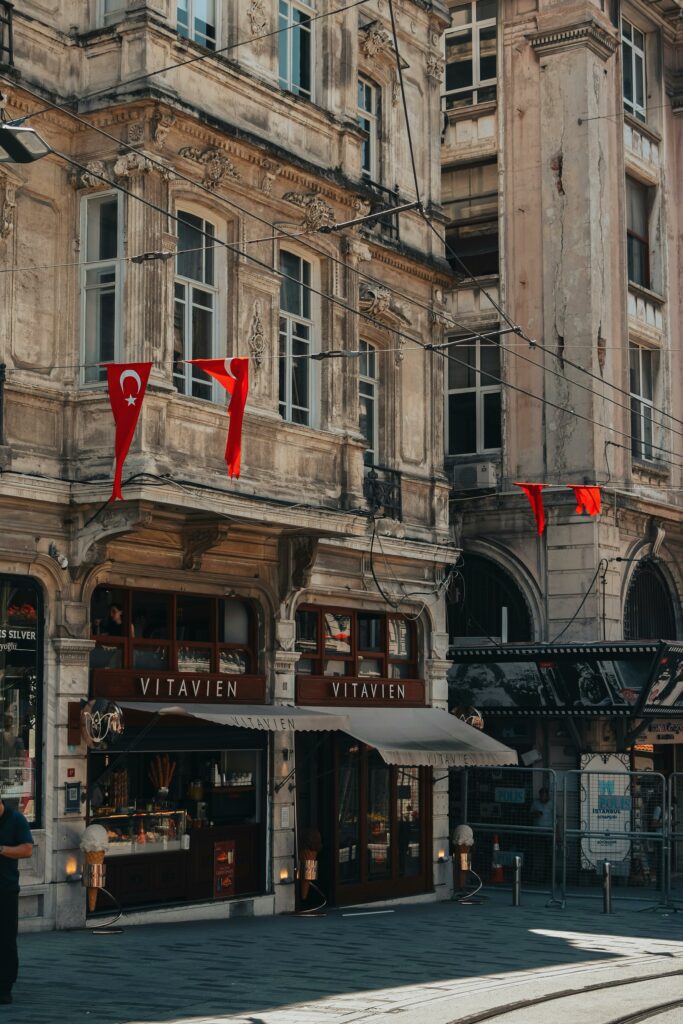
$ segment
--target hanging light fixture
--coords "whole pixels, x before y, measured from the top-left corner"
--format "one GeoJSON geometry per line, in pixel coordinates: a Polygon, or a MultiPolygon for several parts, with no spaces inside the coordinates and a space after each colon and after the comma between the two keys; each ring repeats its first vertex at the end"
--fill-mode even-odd
{"type": "Polygon", "coordinates": [[[0,164],[15,163],[28,163],[38,160],[52,152],[51,148],[38,134],[34,129],[7,122],[0,124],[0,164]]]}

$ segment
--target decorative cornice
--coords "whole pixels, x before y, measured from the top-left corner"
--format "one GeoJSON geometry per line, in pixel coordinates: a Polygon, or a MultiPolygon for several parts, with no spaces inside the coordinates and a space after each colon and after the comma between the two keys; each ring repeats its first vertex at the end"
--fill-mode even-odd
{"type": "Polygon", "coordinates": [[[180,156],[203,165],[204,169],[203,185],[212,190],[217,188],[225,179],[240,180],[241,174],[233,162],[223,150],[217,147],[210,147],[202,151],[198,147],[186,146],[179,151],[180,156]]]}
{"type": "Polygon", "coordinates": [[[95,646],[95,642],[89,639],[58,637],[53,639],[52,642],[56,655],[58,664],[72,666],[88,666],[90,653],[95,646]]]}
{"type": "Polygon", "coordinates": [[[614,54],[618,46],[618,39],[592,19],[574,25],[547,31],[541,31],[527,36],[532,47],[540,56],[559,52],[572,48],[585,46],[602,59],[606,61],[614,54]]]}

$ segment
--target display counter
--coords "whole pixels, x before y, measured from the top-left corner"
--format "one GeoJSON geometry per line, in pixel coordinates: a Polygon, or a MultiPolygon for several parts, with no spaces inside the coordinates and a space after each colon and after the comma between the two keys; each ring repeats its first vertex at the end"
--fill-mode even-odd
{"type": "Polygon", "coordinates": [[[190,846],[187,834],[187,814],[185,810],[162,810],[140,811],[135,810],[106,813],[107,808],[100,808],[92,820],[106,828],[109,841],[108,857],[130,854],[145,855],[154,853],[179,851],[190,846]]]}

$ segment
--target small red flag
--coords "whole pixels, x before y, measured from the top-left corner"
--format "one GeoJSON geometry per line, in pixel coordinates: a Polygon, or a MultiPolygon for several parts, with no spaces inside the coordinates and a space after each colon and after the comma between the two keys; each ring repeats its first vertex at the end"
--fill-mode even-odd
{"type": "Polygon", "coordinates": [[[529,501],[536,521],[538,534],[541,535],[545,529],[546,521],[542,495],[542,491],[546,485],[542,484],[532,484],[515,482],[515,485],[521,488],[527,496],[529,501]]]}
{"type": "Polygon", "coordinates": [[[151,362],[143,363],[116,363],[107,365],[107,377],[110,402],[115,422],[115,449],[116,463],[112,494],[109,500],[123,500],[121,485],[123,466],[134,435],[152,366],[151,362]]]}
{"type": "Polygon", "coordinates": [[[198,359],[187,360],[218,380],[231,396],[228,411],[230,419],[225,456],[229,476],[240,476],[242,422],[248,393],[248,358],[242,357],[222,359],[198,359]]]}
{"type": "Polygon", "coordinates": [[[598,515],[601,510],[601,488],[596,486],[567,485],[574,491],[577,504],[576,509],[577,514],[587,513],[590,516],[598,515]]]}

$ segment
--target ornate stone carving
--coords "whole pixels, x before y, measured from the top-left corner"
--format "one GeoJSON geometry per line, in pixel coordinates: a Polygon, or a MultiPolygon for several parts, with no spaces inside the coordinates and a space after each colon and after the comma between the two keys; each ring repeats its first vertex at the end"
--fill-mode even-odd
{"type": "Polygon", "coordinates": [[[359,297],[359,306],[361,311],[388,327],[395,329],[399,329],[410,324],[410,319],[407,314],[405,305],[395,300],[389,290],[363,281],[360,286],[359,297]]]}
{"type": "Polygon", "coordinates": [[[176,119],[175,115],[169,111],[164,111],[160,108],[156,108],[151,123],[151,135],[153,142],[162,147],[168,134],[175,123],[176,119]]]}
{"type": "Polygon", "coordinates": [[[304,213],[302,225],[307,231],[315,231],[321,227],[333,224],[335,220],[332,208],[316,193],[288,192],[282,197],[287,201],[303,209],[304,213]]]}
{"type": "Polygon", "coordinates": [[[318,550],[318,538],[309,534],[296,534],[282,537],[279,541],[278,547],[279,561],[279,592],[281,604],[289,604],[299,590],[305,589],[310,585],[311,577],[318,550]]]}
{"type": "Polygon", "coordinates": [[[586,46],[599,57],[605,61],[615,53],[618,45],[618,40],[616,36],[601,26],[597,21],[591,19],[582,22],[553,30],[541,31],[531,34],[527,37],[533,49],[540,54],[546,54],[558,52],[578,46],[586,46]]]}
{"type": "Polygon", "coordinates": [[[183,547],[182,568],[188,570],[200,570],[202,556],[210,549],[217,546],[227,536],[228,528],[226,524],[219,524],[203,527],[191,524],[185,528],[183,535],[183,547]]]}
{"type": "Polygon", "coordinates": [[[259,187],[264,194],[268,196],[273,196],[273,186],[276,176],[280,173],[281,167],[276,163],[265,158],[261,163],[263,171],[259,187]]]}
{"type": "Polygon", "coordinates": [[[247,12],[251,32],[253,36],[261,36],[265,31],[268,24],[268,19],[265,6],[263,0],[251,0],[247,12]]]}
{"type": "Polygon", "coordinates": [[[443,82],[445,62],[439,53],[429,53],[426,59],[426,74],[433,87],[439,85],[443,82]]]}
{"type": "Polygon", "coordinates": [[[263,361],[265,349],[265,333],[262,316],[262,311],[261,300],[257,299],[254,303],[251,327],[248,339],[248,344],[250,355],[254,365],[255,370],[259,369],[263,361]]]}
{"type": "Polygon", "coordinates": [[[89,524],[81,528],[76,519],[71,524],[71,537],[69,549],[69,571],[72,579],[77,580],[92,567],[105,561],[107,557],[107,542],[117,536],[147,527],[153,522],[151,512],[136,505],[126,509],[106,509],[89,524]]]}
{"type": "Polygon", "coordinates": [[[401,93],[400,88],[400,82],[397,71],[392,74],[391,87],[391,98],[392,106],[396,107],[399,105],[401,93]]]}
{"type": "Polygon", "coordinates": [[[74,170],[70,177],[70,181],[74,188],[108,188],[108,182],[102,180],[102,177],[109,177],[106,165],[103,161],[97,160],[92,160],[85,165],[86,170],[82,171],[77,169],[74,170]]]}
{"type": "Polygon", "coordinates": [[[142,153],[129,151],[119,157],[114,164],[113,171],[115,177],[119,178],[130,179],[149,172],[153,167],[142,153]]]}
{"type": "Polygon", "coordinates": [[[16,188],[9,180],[0,177],[0,239],[7,239],[13,231],[16,205],[16,188]]]}
{"type": "Polygon", "coordinates": [[[380,56],[393,56],[394,52],[393,43],[390,33],[378,22],[374,21],[360,30],[361,36],[361,41],[360,45],[362,53],[366,58],[371,59],[380,56]]]}
{"type": "Polygon", "coordinates": [[[144,142],[144,121],[136,121],[128,124],[127,129],[127,141],[129,145],[136,146],[142,145],[144,142]]]}
{"type": "Polygon", "coordinates": [[[241,176],[239,171],[224,151],[218,148],[211,147],[202,151],[197,147],[189,146],[180,150],[179,155],[203,165],[204,169],[203,185],[210,189],[215,189],[227,178],[234,180],[239,180],[241,176]]]}
{"type": "Polygon", "coordinates": [[[55,637],[52,641],[58,664],[65,666],[87,668],[91,651],[96,643],[89,639],[65,637],[55,637]]]}
{"type": "Polygon", "coordinates": [[[349,258],[354,259],[358,262],[365,262],[372,260],[372,253],[369,247],[358,238],[351,236],[345,236],[343,239],[343,251],[349,258]]]}

